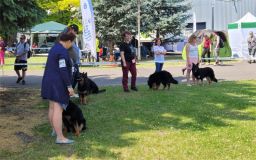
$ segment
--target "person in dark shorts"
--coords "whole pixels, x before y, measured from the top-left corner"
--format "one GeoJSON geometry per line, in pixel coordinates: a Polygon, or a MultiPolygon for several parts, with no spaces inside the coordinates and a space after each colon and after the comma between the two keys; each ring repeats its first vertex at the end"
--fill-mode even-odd
{"type": "Polygon", "coordinates": [[[30,44],[26,43],[26,36],[21,34],[20,41],[16,46],[15,56],[16,56],[14,67],[14,69],[18,77],[16,83],[19,83],[21,81],[24,86],[25,84],[25,79],[27,68],[27,56],[29,49],[29,45],[30,44]],[[22,75],[20,74],[20,70],[22,70],[22,75]]]}

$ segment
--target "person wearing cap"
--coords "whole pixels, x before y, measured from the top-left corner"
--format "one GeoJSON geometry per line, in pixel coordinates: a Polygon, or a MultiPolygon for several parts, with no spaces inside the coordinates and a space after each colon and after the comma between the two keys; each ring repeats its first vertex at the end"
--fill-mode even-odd
{"type": "MultiPolygon", "coordinates": [[[[255,56],[256,48],[256,39],[253,32],[251,31],[249,34],[249,36],[247,40],[248,44],[249,55],[253,57],[255,56]]],[[[251,61],[250,59],[249,64],[251,61]]],[[[255,60],[254,61],[255,63],[255,60]]]]}
{"type": "Polygon", "coordinates": [[[21,34],[20,41],[16,46],[15,55],[16,57],[15,62],[14,69],[18,77],[16,83],[19,83],[21,81],[24,86],[25,84],[25,79],[27,68],[27,54],[29,50],[29,45],[30,44],[26,43],[26,36],[21,34]],[[21,77],[20,70],[22,70],[22,75],[21,77]]]}
{"type": "MultiPolygon", "coordinates": [[[[72,68],[73,76],[73,80],[72,87],[75,88],[77,84],[77,78],[79,75],[79,66],[81,62],[80,63],[81,56],[81,52],[79,48],[76,44],[75,41],[74,41],[71,48],[68,49],[68,52],[72,62],[73,70],[72,68]]],[[[78,26],[75,24],[71,24],[69,27],[65,28],[63,32],[60,34],[67,33],[72,33],[76,35],[78,34],[79,30],[78,26]]]]}

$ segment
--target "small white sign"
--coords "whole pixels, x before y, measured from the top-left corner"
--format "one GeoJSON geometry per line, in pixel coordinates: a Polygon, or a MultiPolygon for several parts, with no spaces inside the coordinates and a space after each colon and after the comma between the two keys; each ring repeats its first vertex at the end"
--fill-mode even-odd
{"type": "Polygon", "coordinates": [[[66,65],[65,59],[60,59],[59,62],[59,68],[63,68],[67,66],[66,65]]]}

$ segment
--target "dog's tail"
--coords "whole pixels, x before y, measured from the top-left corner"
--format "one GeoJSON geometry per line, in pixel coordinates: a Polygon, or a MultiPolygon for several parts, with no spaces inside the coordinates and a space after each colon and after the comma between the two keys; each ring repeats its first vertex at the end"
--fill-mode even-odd
{"type": "Polygon", "coordinates": [[[97,92],[100,93],[106,92],[106,89],[102,89],[97,92]]]}

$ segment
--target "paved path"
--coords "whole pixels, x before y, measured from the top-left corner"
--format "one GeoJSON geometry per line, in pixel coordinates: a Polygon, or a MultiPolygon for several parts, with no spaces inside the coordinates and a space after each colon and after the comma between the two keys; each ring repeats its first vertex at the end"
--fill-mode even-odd
{"type": "MultiPolygon", "coordinates": [[[[255,64],[249,64],[243,60],[242,62],[230,63],[225,65],[219,66],[214,66],[212,65],[208,66],[214,69],[216,77],[221,81],[242,80],[247,80],[256,79],[256,73],[255,64]]],[[[88,72],[88,76],[96,82],[100,86],[121,85],[121,77],[122,73],[120,67],[97,67],[93,68],[83,67],[80,70],[83,72],[88,72]]],[[[39,71],[34,70],[28,71],[26,80],[27,84],[25,85],[17,84],[15,83],[17,78],[15,72],[10,70],[6,71],[0,70],[0,87],[27,87],[40,88],[43,72],[43,70],[39,71]]],[[[154,72],[154,67],[144,67],[140,66],[138,69],[137,84],[146,84],[148,76],[154,72]]],[[[185,76],[181,72],[182,66],[173,66],[173,67],[169,65],[168,67],[164,66],[164,70],[168,70],[179,82],[185,82],[185,76]]],[[[207,65],[201,66],[203,67],[207,65]]]]}

